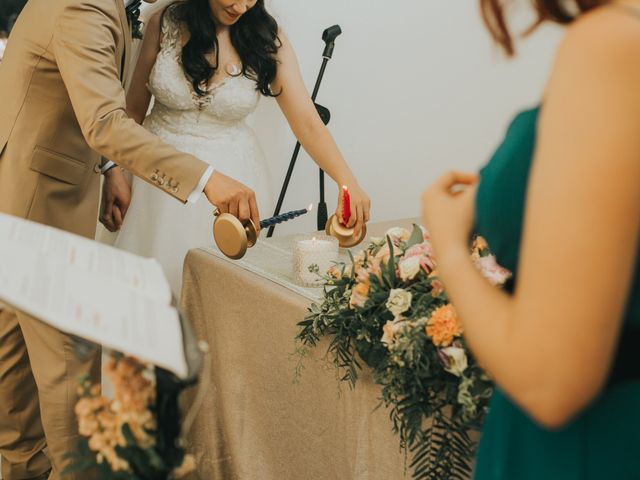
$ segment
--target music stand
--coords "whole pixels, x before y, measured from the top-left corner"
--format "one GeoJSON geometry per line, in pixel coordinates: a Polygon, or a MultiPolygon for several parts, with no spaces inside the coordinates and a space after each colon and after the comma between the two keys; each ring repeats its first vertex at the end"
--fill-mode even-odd
{"type": "MultiPolygon", "coordinates": [[[[315,102],[328,62],[332,57],[335,46],[335,39],[343,32],[338,24],[324,30],[322,38],[325,43],[325,48],[323,54],[323,61],[311,97],[315,105],[319,115],[325,125],[329,123],[331,116],[329,109],[315,102]]],[[[293,154],[284,180],[273,216],[280,215],[284,200],[301,147],[299,140],[295,145],[293,154]]],[[[319,175],[319,180],[320,200],[317,211],[317,230],[324,230],[328,218],[327,207],[325,200],[325,172],[320,168],[319,175]]],[[[267,237],[272,237],[275,230],[275,225],[268,229],[267,237]]]]}

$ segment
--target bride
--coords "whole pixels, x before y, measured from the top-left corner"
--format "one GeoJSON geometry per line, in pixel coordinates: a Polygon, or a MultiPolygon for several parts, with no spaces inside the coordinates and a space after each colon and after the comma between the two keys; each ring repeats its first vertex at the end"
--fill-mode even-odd
{"type": "MultiPolygon", "coordinates": [[[[255,109],[261,96],[275,97],[298,140],[318,165],[339,185],[348,185],[351,194],[353,215],[350,222],[358,231],[369,218],[370,201],[348,166],[328,130],[321,120],[304,84],[292,46],[264,5],[264,0],[181,0],[150,17],[127,99],[128,114],[166,142],[207,162],[215,169],[254,189],[259,207],[270,206],[273,198],[264,158],[254,133],[244,121],[255,109]],[[145,119],[153,94],[154,108],[145,119]]],[[[105,180],[101,221],[110,231],[120,231],[115,242],[117,247],[142,255],[158,259],[167,274],[174,293],[180,293],[183,258],[190,248],[211,244],[212,211],[205,202],[185,207],[142,181],[133,178],[131,193],[121,170],[115,169],[105,180]]],[[[245,218],[246,212],[239,211],[237,204],[217,205],[221,211],[245,218]]],[[[175,188],[173,178],[161,178],[167,188],[175,188]]],[[[343,206],[338,198],[338,211],[343,206]]]]}

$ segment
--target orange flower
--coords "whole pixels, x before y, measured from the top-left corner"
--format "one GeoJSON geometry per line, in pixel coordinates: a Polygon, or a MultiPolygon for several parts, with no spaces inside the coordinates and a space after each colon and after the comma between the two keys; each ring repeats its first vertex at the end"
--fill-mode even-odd
{"type": "Polygon", "coordinates": [[[361,282],[356,285],[353,290],[350,301],[351,306],[356,307],[364,307],[369,297],[370,283],[368,282],[361,282]]]}
{"type": "Polygon", "coordinates": [[[148,377],[145,365],[130,357],[111,358],[107,364],[105,370],[113,384],[115,391],[115,400],[109,400],[101,395],[99,384],[83,391],[83,395],[89,395],[81,399],[76,406],[76,413],[78,417],[80,434],[88,438],[89,448],[97,453],[96,457],[99,463],[108,462],[114,471],[129,471],[129,463],[117,455],[116,446],[125,447],[127,443],[122,432],[123,425],[128,424],[140,448],[146,449],[154,446],[155,438],[152,433],[157,429],[155,418],[150,409],[155,401],[155,384],[148,377]]]}
{"type": "Polygon", "coordinates": [[[446,347],[452,344],[455,337],[462,335],[463,329],[459,322],[459,320],[455,309],[452,304],[448,304],[435,310],[427,323],[426,332],[436,346],[441,347],[446,347]]]}

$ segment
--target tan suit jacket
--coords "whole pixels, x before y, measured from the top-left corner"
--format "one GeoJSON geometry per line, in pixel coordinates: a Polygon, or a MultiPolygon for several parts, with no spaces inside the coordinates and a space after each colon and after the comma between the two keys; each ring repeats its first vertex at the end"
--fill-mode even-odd
{"type": "Polygon", "coordinates": [[[0,69],[0,211],[94,238],[99,198],[99,177],[96,167],[104,156],[184,203],[197,185],[209,165],[192,156],[179,152],[145,130],[126,115],[123,84],[131,52],[131,37],[122,0],[29,0],[13,30],[0,69]]]}

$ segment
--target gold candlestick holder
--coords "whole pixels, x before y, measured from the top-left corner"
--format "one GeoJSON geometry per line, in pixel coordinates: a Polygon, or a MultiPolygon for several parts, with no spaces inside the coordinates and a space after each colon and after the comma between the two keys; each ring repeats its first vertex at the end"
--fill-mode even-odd
{"type": "Polygon", "coordinates": [[[215,242],[224,255],[234,260],[240,259],[244,257],[248,249],[254,246],[257,242],[258,237],[256,228],[253,222],[249,220],[242,222],[236,217],[228,213],[219,214],[216,210],[214,213],[215,218],[213,226],[213,233],[215,242]]]}
{"type": "MultiPolygon", "coordinates": [[[[243,258],[247,251],[247,249],[252,247],[257,243],[258,237],[256,225],[251,220],[241,221],[236,217],[227,213],[220,213],[217,207],[214,211],[214,216],[213,233],[215,242],[224,255],[232,259],[237,260],[243,258]]],[[[266,219],[260,221],[260,228],[265,229],[277,224],[292,220],[306,214],[314,207],[310,205],[306,209],[296,210],[285,213],[266,219]]]]}
{"type": "Polygon", "coordinates": [[[359,235],[355,235],[355,229],[351,227],[347,227],[341,223],[336,215],[334,213],[328,220],[325,228],[326,234],[335,237],[339,242],[340,247],[345,248],[350,248],[359,245],[366,238],[367,232],[366,223],[363,227],[359,235]]]}

